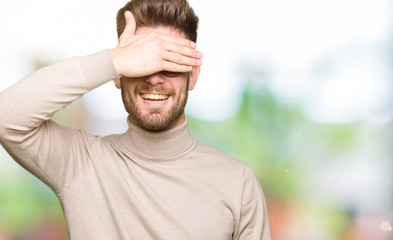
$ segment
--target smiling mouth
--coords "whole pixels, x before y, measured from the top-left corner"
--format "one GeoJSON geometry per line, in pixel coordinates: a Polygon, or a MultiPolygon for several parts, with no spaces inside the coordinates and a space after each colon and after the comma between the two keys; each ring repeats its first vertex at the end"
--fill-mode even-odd
{"type": "Polygon", "coordinates": [[[143,93],[139,95],[145,100],[145,101],[153,103],[161,103],[166,101],[169,97],[170,96],[166,94],[152,93],[143,93]]]}

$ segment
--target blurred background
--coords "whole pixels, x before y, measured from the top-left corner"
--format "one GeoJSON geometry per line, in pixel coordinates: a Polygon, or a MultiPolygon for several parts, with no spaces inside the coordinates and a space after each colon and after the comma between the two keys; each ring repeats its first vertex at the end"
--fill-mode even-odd
{"type": "MultiPolygon", "coordinates": [[[[274,240],[393,240],[393,54],[393,2],[389,0],[215,0],[189,0],[200,18],[198,47],[204,54],[204,63],[196,89],[190,93],[187,109],[190,129],[194,137],[239,159],[248,162],[260,179],[267,199],[274,240]]],[[[116,46],[115,17],[117,12],[127,1],[59,0],[0,0],[0,92],[36,69],[68,57],[85,55],[116,46]]],[[[49,189],[16,164],[0,146],[0,240],[67,240],[65,223],[59,202],[49,189]]],[[[64,125],[81,128],[90,134],[101,135],[126,131],[126,116],[119,92],[111,82],[85,95],[85,96],[54,116],[54,120],[64,125]]]]}

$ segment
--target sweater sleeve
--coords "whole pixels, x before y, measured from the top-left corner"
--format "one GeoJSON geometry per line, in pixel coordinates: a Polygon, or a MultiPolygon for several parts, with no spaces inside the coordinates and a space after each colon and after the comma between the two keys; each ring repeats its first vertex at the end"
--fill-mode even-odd
{"type": "Polygon", "coordinates": [[[42,68],[21,80],[12,86],[0,93],[0,142],[9,154],[24,168],[42,180],[54,190],[59,191],[67,182],[72,180],[78,173],[79,168],[84,164],[78,161],[88,154],[86,150],[86,136],[79,130],[66,128],[59,125],[50,120],[53,115],[87,92],[109,81],[118,77],[108,49],[97,53],[82,57],[73,57],[42,68]]]}
{"type": "Polygon", "coordinates": [[[239,222],[236,224],[233,239],[238,240],[272,240],[269,220],[267,209],[266,201],[264,196],[263,191],[258,179],[252,169],[247,165],[245,169],[243,177],[244,177],[243,193],[241,202],[239,222]]]}

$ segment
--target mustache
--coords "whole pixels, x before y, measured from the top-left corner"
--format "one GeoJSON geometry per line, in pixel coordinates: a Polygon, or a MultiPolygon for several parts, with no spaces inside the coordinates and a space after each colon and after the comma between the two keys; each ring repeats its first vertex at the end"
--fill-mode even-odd
{"type": "Polygon", "coordinates": [[[154,92],[162,94],[173,95],[175,94],[175,92],[174,90],[170,88],[166,88],[162,86],[152,86],[147,85],[143,86],[139,86],[135,87],[134,92],[135,96],[136,95],[140,93],[147,93],[154,92]]]}

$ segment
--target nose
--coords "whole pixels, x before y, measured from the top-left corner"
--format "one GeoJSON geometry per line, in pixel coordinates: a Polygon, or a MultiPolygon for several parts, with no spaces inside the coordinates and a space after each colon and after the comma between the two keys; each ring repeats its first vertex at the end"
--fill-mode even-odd
{"type": "Polygon", "coordinates": [[[153,85],[155,85],[160,84],[164,82],[164,78],[163,78],[162,74],[158,73],[156,73],[145,77],[145,81],[153,85]]]}

